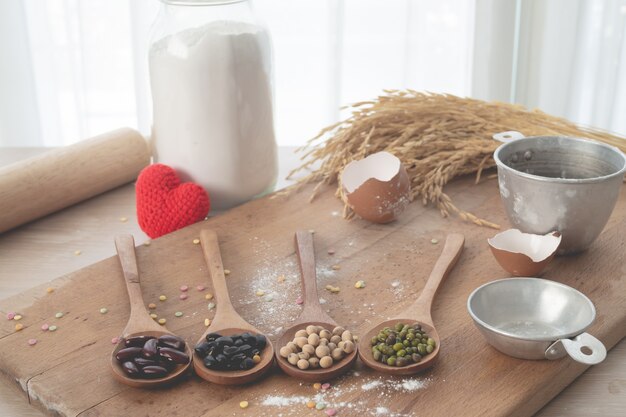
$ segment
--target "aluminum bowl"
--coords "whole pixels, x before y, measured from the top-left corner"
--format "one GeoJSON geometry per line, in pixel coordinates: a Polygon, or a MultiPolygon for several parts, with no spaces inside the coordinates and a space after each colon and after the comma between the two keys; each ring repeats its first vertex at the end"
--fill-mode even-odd
{"type": "Polygon", "coordinates": [[[493,153],[498,170],[499,189],[508,217],[515,227],[526,233],[541,234],[558,231],[564,236],[557,254],[576,253],[587,249],[598,236],[606,224],[618,198],[626,169],[626,156],[617,148],[591,140],[556,136],[539,136],[513,140],[502,145],[493,153]]]}
{"type": "Polygon", "coordinates": [[[597,364],[606,358],[606,349],[598,339],[584,332],[594,321],[596,313],[593,303],[583,294],[571,287],[549,280],[523,277],[525,278],[510,278],[493,281],[483,285],[474,290],[468,299],[467,308],[475,324],[490,345],[507,355],[523,359],[558,359],[568,354],[576,361],[587,364],[597,364]]]}

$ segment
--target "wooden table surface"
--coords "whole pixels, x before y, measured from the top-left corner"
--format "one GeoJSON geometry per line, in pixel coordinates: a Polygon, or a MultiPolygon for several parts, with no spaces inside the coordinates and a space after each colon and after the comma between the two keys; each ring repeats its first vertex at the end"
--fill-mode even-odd
{"type": "MultiPolygon", "coordinates": [[[[67,273],[114,255],[114,249],[110,243],[115,235],[121,233],[133,233],[139,244],[147,238],[139,228],[135,218],[134,188],[132,184],[119,188],[70,208],[0,235],[0,300],[67,273]],[[124,217],[128,219],[124,222],[119,220],[124,217]],[[80,255],[75,255],[76,250],[80,250],[80,255]]],[[[622,340],[610,352],[607,358],[602,364],[592,367],[540,411],[537,416],[626,416],[626,341],[622,340]]],[[[42,416],[41,412],[29,406],[25,394],[2,380],[0,384],[0,416],[42,416]]],[[[42,152],[42,148],[0,148],[0,166],[42,152]]],[[[280,154],[282,178],[297,162],[290,149],[282,148],[280,154]]],[[[278,187],[286,185],[286,181],[280,181],[278,187]]]]}

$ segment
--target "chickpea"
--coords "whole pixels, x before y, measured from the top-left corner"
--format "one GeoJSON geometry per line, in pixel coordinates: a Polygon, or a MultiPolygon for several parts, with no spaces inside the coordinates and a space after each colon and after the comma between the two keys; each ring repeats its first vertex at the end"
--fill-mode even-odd
{"type": "Polygon", "coordinates": [[[295,333],[294,338],[301,337],[308,337],[308,335],[309,335],[305,329],[300,329],[302,330],[299,330],[295,333]]]}
{"type": "Polygon", "coordinates": [[[310,368],[315,369],[320,367],[319,359],[316,357],[310,357],[309,360],[310,368]]]}
{"type": "Polygon", "coordinates": [[[309,344],[315,347],[319,345],[320,343],[320,338],[317,334],[313,333],[308,336],[308,344],[309,344]]]}
{"type": "Polygon", "coordinates": [[[324,356],[319,360],[319,364],[321,368],[326,368],[324,369],[331,367],[333,364],[333,360],[331,356],[324,356]]]}
{"type": "Polygon", "coordinates": [[[299,360],[298,354],[294,353],[290,353],[287,359],[290,364],[295,365],[296,365],[299,360]]]}
{"type": "Polygon", "coordinates": [[[344,327],[338,326],[334,328],[332,332],[333,335],[337,335],[341,336],[345,331],[344,327]]]}
{"type": "Polygon", "coordinates": [[[332,343],[328,343],[328,347],[331,352],[338,347],[337,346],[336,344],[331,342],[332,343]]]}
{"type": "Polygon", "coordinates": [[[298,346],[293,342],[288,342],[286,346],[290,348],[293,353],[294,351],[294,353],[298,351],[298,346]]]}
{"type": "Polygon", "coordinates": [[[330,339],[332,335],[330,331],[325,329],[324,329],[320,331],[319,336],[322,338],[330,339]]]}
{"type": "Polygon", "coordinates": [[[328,340],[331,342],[337,344],[342,340],[340,335],[334,335],[328,340]]]}
{"type": "Polygon", "coordinates": [[[282,346],[284,347],[280,348],[279,353],[281,357],[286,358],[290,355],[289,354],[293,353],[293,351],[287,346],[282,346]]]}
{"type": "Polygon", "coordinates": [[[299,359],[297,363],[297,367],[302,370],[308,369],[310,365],[308,360],[303,359],[299,359]]]}
{"type": "Polygon", "coordinates": [[[345,353],[349,354],[353,352],[355,349],[355,344],[351,341],[345,341],[342,349],[345,353]]]}
{"type": "Polygon", "coordinates": [[[297,354],[299,358],[299,359],[303,359],[307,360],[311,357],[310,356],[308,353],[304,352],[301,352],[297,354]]]}
{"type": "Polygon", "coordinates": [[[310,325],[306,327],[306,333],[309,335],[313,334],[318,332],[317,327],[318,326],[310,325]]]}
{"type": "Polygon", "coordinates": [[[314,355],[315,353],[315,348],[313,345],[307,344],[302,347],[302,352],[305,352],[309,354],[310,355],[314,355]]]}
{"type": "Polygon", "coordinates": [[[330,355],[330,349],[326,346],[321,345],[317,347],[315,353],[317,357],[321,359],[322,358],[330,355]]]}
{"type": "Polygon", "coordinates": [[[352,334],[350,331],[346,330],[341,335],[342,341],[352,341],[353,339],[352,334]]]}
{"type": "Polygon", "coordinates": [[[342,359],[344,355],[344,351],[342,349],[338,348],[337,348],[333,350],[331,355],[334,361],[339,361],[342,359]]]}
{"type": "Polygon", "coordinates": [[[305,345],[308,344],[308,339],[305,337],[299,337],[295,339],[294,338],[294,343],[300,348],[301,348],[305,345]]]}

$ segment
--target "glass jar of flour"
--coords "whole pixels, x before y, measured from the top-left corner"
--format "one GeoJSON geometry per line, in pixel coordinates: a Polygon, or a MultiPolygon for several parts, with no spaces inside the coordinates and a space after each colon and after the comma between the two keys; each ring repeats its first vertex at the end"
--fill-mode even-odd
{"type": "Polygon", "coordinates": [[[175,169],[184,181],[193,181],[203,186],[210,194],[212,208],[221,209],[229,208],[273,190],[277,175],[277,156],[273,120],[273,98],[271,52],[268,32],[257,20],[249,2],[245,0],[162,0],[161,11],[153,27],[149,55],[149,66],[153,105],[153,119],[152,142],[156,162],[168,165],[175,169]]]}

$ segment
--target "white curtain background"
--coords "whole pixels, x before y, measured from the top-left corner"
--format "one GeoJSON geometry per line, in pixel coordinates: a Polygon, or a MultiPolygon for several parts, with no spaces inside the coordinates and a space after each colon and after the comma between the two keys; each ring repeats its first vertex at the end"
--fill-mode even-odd
{"type": "MultiPolygon", "coordinates": [[[[626,0],[339,0],[255,0],[255,8],[268,27],[273,38],[277,140],[280,145],[299,145],[342,116],[339,106],[374,97],[384,89],[407,88],[518,103],[578,122],[626,134],[626,0]]],[[[147,52],[150,26],[160,6],[159,0],[4,0],[0,2],[0,146],[59,146],[123,126],[136,127],[146,134],[150,131],[151,110],[147,66],[147,52]]]]}

